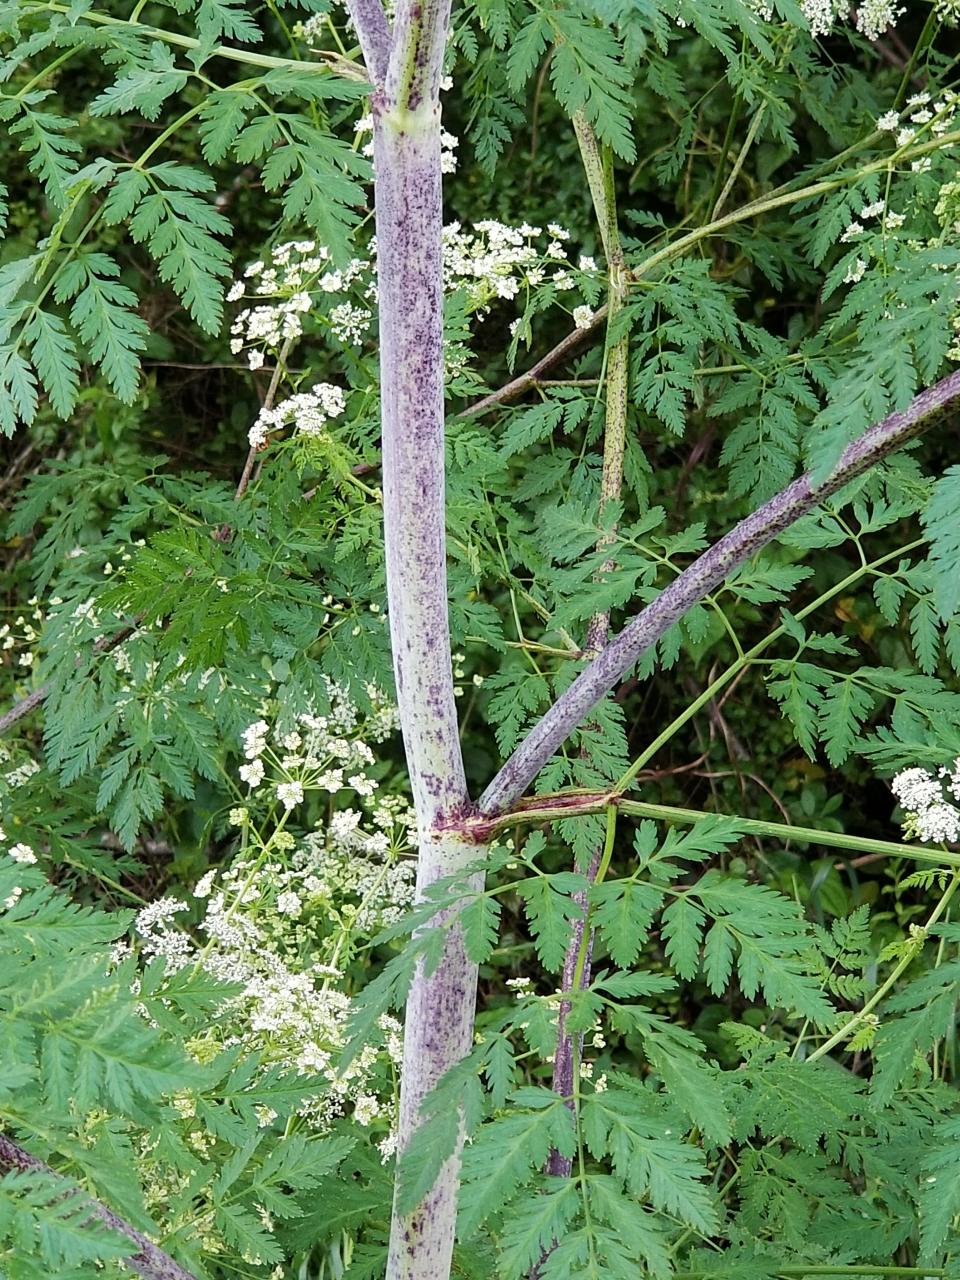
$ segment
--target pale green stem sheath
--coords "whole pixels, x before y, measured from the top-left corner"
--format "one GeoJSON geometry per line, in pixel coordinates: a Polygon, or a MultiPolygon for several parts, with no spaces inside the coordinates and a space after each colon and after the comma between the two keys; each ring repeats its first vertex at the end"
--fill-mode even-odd
{"type": "MultiPolygon", "coordinates": [[[[469,804],[460,746],[449,638],[445,537],[441,151],[439,94],[450,0],[400,0],[391,35],[378,0],[350,0],[350,9],[375,87],[372,96],[380,340],[383,495],[388,608],[398,706],[417,819],[419,847],[417,891],[422,896],[434,882],[476,861],[476,848],[449,827],[450,820],[466,812],[469,804]]],[[[421,964],[411,984],[406,1007],[398,1143],[401,1158],[421,1120],[421,1103],[443,1076],[467,1054],[472,1042],[478,968],[466,955],[461,928],[455,922],[447,929],[441,961],[429,975],[421,964]]],[[[394,1201],[386,1280],[447,1280],[451,1268],[459,1186],[459,1146],[421,1202],[411,1210],[394,1201]]],[[[482,876],[473,876],[473,886],[482,889],[482,876]]]]}

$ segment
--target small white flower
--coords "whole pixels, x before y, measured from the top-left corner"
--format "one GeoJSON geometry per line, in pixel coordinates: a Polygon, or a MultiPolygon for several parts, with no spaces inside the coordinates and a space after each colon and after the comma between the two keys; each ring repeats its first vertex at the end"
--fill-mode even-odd
{"type": "Polygon", "coordinates": [[[244,731],[242,737],[246,759],[254,759],[260,756],[266,748],[268,725],[263,719],[250,725],[244,731]]]}
{"type": "Polygon", "coordinates": [[[905,11],[903,7],[898,7],[889,0],[861,0],[856,15],[856,27],[867,39],[875,41],[887,30],[896,25],[897,20],[905,11]]]}
{"type": "Polygon", "coordinates": [[[246,782],[251,788],[256,788],[262,782],[265,772],[263,762],[259,759],[255,759],[249,763],[239,767],[239,775],[242,781],[246,782]]]}
{"type": "Polygon", "coordinates": [[[304,792],[302,784],[298,781],[292,781],[278,784],[276,790],[277,797],[282,803],[287,811],[291,810],[304,800],[304,792]]]}
{"type": "Polygon", "coordinates": [[[586,305],[575,307],[572,313],[574,324],[577,329],[588,329],[592,323],[593,317],[593,312],[591,308],[586,305]]]}
{"type": "Polygon", "coordinates": [[[19,863],[24,864],[34,864],[38,861],[34,852],[30,846],[21,842],[12,846],[8,852],[10,858],[19,863]]]}
{"type": "Polygon", "coordinates": [[[204,899],[210,896],[212,889],[212,885],[217,873],[216,868],[210,868],[201,878],[197,883],[194,889],[194,897],[200,899],[204,899]]]}
{"type": "Polygon", "coordinates": [[[857,258],[853,266],[849,268],[844,278],[844,283],[857,283],[862,279],[867,269],[867,264],[865,260],[857,258]]]}
{"type": "Polygon", "coordinates": [[[278,895],[276,903],[276,907],[278,912],[283,915],[288,915],[294,918],[298,917],[302,910],[302,903],[300,898],[293,890],[285,890],[278,895]]]}

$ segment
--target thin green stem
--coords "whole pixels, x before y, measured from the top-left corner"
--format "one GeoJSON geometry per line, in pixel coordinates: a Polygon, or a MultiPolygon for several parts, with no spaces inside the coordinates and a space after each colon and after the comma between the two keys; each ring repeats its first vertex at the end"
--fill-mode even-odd
{"type": "MultiPolygon", "coordinates": [[[[263,54],[250,50],[220,45],[215,45],[206,51],[206,57],[219,57],[246,65],[270,69],[288,69],[315,73],[335,68],[339,75],[365,82],[367,78],[360,67],[342,58],[328,58],[328,65],[312,62],[263,54]]],[[[197,39],[185,36],[163,29],[140,24],[130,19],[121,19],[92,11],[80,13],[79,19],[96,24],[129,28],[146,39],[155,40],[189,50],[200,48],[202,43],[197,39]]],[[[29,6],[28,12],[48,11],[78,16],[67,5],[51,2],[29,6]]]]}
{"type": "MultiPolygon", "coordinates": [[[[854,853],[906,858],[913,861],[960,869],[960,854],[927,849],[914,845],[885,841],[843,833],[828,832],[822,830],[731,815],[731,820],[743,829],[746,834],[799,843],[806,843],[854,853]]],[[[708,815],[701,811],[629,800],[616,800],[617,807],[625,814],[685,825],[696,823],[708,815]]]]}
{"type": "MultiPolygon", "coordinates": [[[[607,812],[612,807],[626,815],[681,825],[692,825],[713,814],[704,811],[629,799],[613,790],[609,792],[581,792],[570,790],[552,795],[539,796],[524,806],[480,823],[484,840],[501,830],[525,823],[540,823],[607,812]]],[[[942,868],[955,868],[960,872],[960,854],[920,846],[757,819],[731,814],[726,816],[746,834],[802,844],[809,844],[858,854],[897,857],[942,868]]],[[[472,825],[468,822],[464,829],[469,831],[472,825]]]]}
{"type": "MultiPolygon", "coordinates": [[[[781,624],[735,661],[703,690],[701,694],[655,738],[617,782],[615,790],[624,791],[650,760],[701,708],[709,703],[734,677],[772,644],[787,633],[781,624]]],[[[926,539],[918,539],[865,565],[861,565],[798,612],[795,617],[802,620],[868,573],[924,545],[926,539]]]]}
{"type": "MultiPolygon", "coordinates": [[[[800,1266],[772,1267],[769,1274],[791,1278],[796,1277],[800,1280],[807,1276],[879,1276],[902,1277],[943,1277],[946,1273],[942,1268],[923,1267],[864,1265],[827,1265],[815,1266],[806,1265],[800,1266]]],[[[714,1273],[702,1271],[675,1271],[672,1280],[700,1280],[714,1273]]]]}
{"type": "Polygon", "coordinates": [[[960,884],[960,870],[952,877],[946,889],[931,913],[922,929],[910,940],[911,944],[884,982],[857,1013],[807,1057],[806,1062],[814,1061],[822,1057],[856,1031],[889,992],[922,949],[928,932],[947,908],[952,897],[960,884]]]}
{"type": "Polygon", "coordinates": [[[919,37],[911,52],[903,73],[894,102],[894,107],[899,108],[904,99],[919,58],[932,42],[940,24],[935,4],[930,9],[919,37]]]}
{"type": "Polygon", "coordinates": [[[707,208],[712,211],[711,216],[716,216],[721,186],[723,182],[723,173],[732,144],[735,131],[740,118],[740,110],[742,106],[742,95],[739,89],[735,92],[723,141],[721,145],[721,153],[716,165],[716,172],[713,186],[707,208]]]}

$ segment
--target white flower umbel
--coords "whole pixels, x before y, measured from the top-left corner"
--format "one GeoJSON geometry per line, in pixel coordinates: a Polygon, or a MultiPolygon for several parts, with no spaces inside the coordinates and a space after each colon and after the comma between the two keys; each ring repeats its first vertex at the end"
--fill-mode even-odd
{"type": "Polygon", "coordinates": [[[292,425],[298,434],[318,438],[323,437],[328,422],[341,416],[345,410],[346,400],[343,389],[328,383],[319,383],[309,391],[293,395],[271,408],[263,407],[249,433],[250,446],[263,449],[272,433],[292,425]]]}
{"type": "Polygon", "coordinates": [[[960,801],[960,756],[950,768],[942,767],[936,775],[923,768],[916,767],[901,772],[893,778],[892,789],[906,815],[905,831],[924,842],[937,843],[955,843],[960,841],[960,809],[952,801],[960,801]]]}
{"type": "Polygon", "coordinates": [[[302,783],[297,780],[278,784],[276,790],[277,797],[287,811],[292,810],[304,800],[304,789],[302,783]]]}
{"type": "MultiPolygon", "coordinates": [[[[855,8],[855,28],[869,40],[875,40],[895,24],[905,9],[889,0],[862,0],[855,8]]],[[[802,0],[801,9],[809,25],[811,34],[816,39],[830,34],[836,21],[849,13],[850,7],[846,0],[802,0]]]]}
{"type": "Polygon", "coordinates": [[[195,947],[190,936],[174,923],[174,917],[188,909],[188,904],[176,898],[165,898],[151,904],[141,910],[135,918],[134,927],[140,938],[141,951],[147,956],[158,956],[165,960],[168,972],[182,968],[194,959],[195,947]]]}

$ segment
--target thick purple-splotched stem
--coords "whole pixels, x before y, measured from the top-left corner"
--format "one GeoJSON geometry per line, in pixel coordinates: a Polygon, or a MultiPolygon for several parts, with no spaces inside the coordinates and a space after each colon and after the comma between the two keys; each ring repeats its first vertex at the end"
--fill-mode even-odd
{"type": "MultiPolygon", "coordinates": [[[[418,893],[476,859],[476,848],[444,826],[469,808],[453,690],[446,578],[444,476],[444,386],[441,173],[439,83],[450,3],[400,1],[385,87],[373,94],[376,223],[378,251],[384,516],[389,617],[399,710],[419,832],[418,893]]],[[[442,961],[428,978],[421,968],[413,980],[406,1006],[399,1126],[401,1157],[419,1123],[422,1100],[471,1047],[478,968],[466,955],[459,925],[448,930],[442,961]]],[[[459,1148],[444,1166],[426,1198],[409,1214],[394,1210],[386,1280],[447,1280],[450,1272],[459,1188],[459,1148]]]]}
{"type": "Polygon", "coordinates": [[[698,558],[616,636],[568,688],[514,752],[489,785],[477,805],[480,815],[497,815],[516,802],[556,750],[599,701],[664,633],[731,573],[826,498],[916,436],[933,427],[952,404],[960,398],[960,372],[955,372],[917,396],[906,409],[892,414],[866,431],[848,446],[827,478],[816,483],[812,472],[807,472],[746,518],[698,558]]]}
{"type": "Polygon", "coordinates": [[[386,101],[395,112],[416,114],[423,110],[435,112],[439,120],[439,98],[451,5],[451,0],[398,0],[394,19],[392,44],[385,82],[386,101]]]}
{"type": "Polygon", "coordinates": [[[390,26],[381,0],[347,0],[348,11],[359,41],[365,64],[372,83],[376,86],[382,86],[386,78],[392,42],[390,26]]]}
{"type": "MultiPolygon", "coordinates": [[[[122,1259],[125,1266],[146,1280],[196,1280],[192,1273],[188,1272],[140,1231],[128,1224],[100,1202],[87,1196],[64,1178],[64,1195],[83,1197],[83,1209],[91,1219],[128,1238],[135,1247],[128,1256],[122,1259]]],[[[25,1150],[5,1135],[0,1133],[0,1173],[15,1171],[23,1173],[35,1173],[56,1177],[57,1173],[42,1161],[25,1150]]]]}

